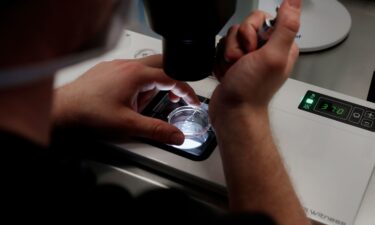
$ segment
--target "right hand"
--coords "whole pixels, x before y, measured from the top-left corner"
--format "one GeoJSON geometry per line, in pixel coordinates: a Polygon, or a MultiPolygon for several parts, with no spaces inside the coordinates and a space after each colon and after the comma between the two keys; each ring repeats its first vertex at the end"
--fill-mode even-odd
{"type": "Polygon", "coordinates": [[[221,83],[215,90],[210,103],[210,115],[213,126],[217,125],[217,121],[228,121],[227,116],[232,115],[235,110],[236,117],[240,115],[249,116],[247,112],[267,112],[268,104],[272,97],[285,81],[291,72],[299,53],[297,45],[293,42],[299,29],[299,21],[301,10],[301,0],[284,0],[278,12],[278,20],[274,31],[266,45],[258,49],[256,45],[257,41],[256,32],[263,23],[267,15],[265,12],[257,11],[244,20],[242,24],[233,26],[229,31],[227,36],[224,40],[222,52],[222,63],[217,66],[216,74],[221,83]]]}

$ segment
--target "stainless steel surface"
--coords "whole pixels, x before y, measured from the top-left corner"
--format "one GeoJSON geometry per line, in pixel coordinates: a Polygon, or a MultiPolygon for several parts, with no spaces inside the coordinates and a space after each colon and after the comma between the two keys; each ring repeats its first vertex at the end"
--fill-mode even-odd
{"type": "Polygon", "coordinates": [[[351,31],[348,38],[341,44],[325,51],[307,54],[301,54],[293,74],[291,77],[298,80],[332,90],[355,97],[366,99],[375,66],[375,1],[371,0],[340,0],[351,14],[353,23],[351,31]]]}

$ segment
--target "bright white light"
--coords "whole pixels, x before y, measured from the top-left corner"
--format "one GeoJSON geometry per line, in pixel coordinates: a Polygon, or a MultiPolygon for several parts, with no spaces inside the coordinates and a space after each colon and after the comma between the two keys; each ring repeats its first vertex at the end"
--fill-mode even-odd
{"type": "Polygon", "coordinates": [[[173,147],[177,147],[176,148],[184,150],[185,149],[192,149],[202,146],[200,145],[204,144],[196,140],[190,139],[185,139],[184,143],[183,144],[178,146],[179,145],[173,145],[173,147]]]}
{"type": "Polygon", "coordinates": [[[314,102],[314,100],[312,99],[307,99],[306,102],[308,104],[313,104],[314,102]]]}

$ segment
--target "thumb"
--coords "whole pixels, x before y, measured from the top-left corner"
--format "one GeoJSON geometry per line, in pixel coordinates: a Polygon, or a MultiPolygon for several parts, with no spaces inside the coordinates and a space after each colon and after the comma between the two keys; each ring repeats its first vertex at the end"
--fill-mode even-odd
{"type": "Polygon", "coordinates": [[[134,118],[134,127],[131,129],[134,131],[134,135],[145,138],[164,143],[168,144],[181,145],[184,141],[185,137],[183,133],[176,127],[166,122],[159,119],[152,118],[144,116],[140,114],[136,114],[134,118]]]}
{"type": "Polygon", "coordinates": [[[270,38],[268,45],[269,49],[277,49],[282,56],[286,56],[289,52],[293,43],[294,43],[295,37],[298,31],[300,26],[301,6],[301,0],[284,0],[278,12],[277,18],[276,27],[270,38]]]}

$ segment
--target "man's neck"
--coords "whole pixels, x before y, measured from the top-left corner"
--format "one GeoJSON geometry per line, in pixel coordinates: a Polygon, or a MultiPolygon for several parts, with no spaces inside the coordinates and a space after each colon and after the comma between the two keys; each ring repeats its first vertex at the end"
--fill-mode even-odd
{"type": "Polygon", "coordinates": [[[47,146],[49,142],[49,138],[51,119],[51,112],[53,93],[53,77],[22,86],[1,90],[0,91],[0,129],[15,133],[43,146],[47,146]]]}

